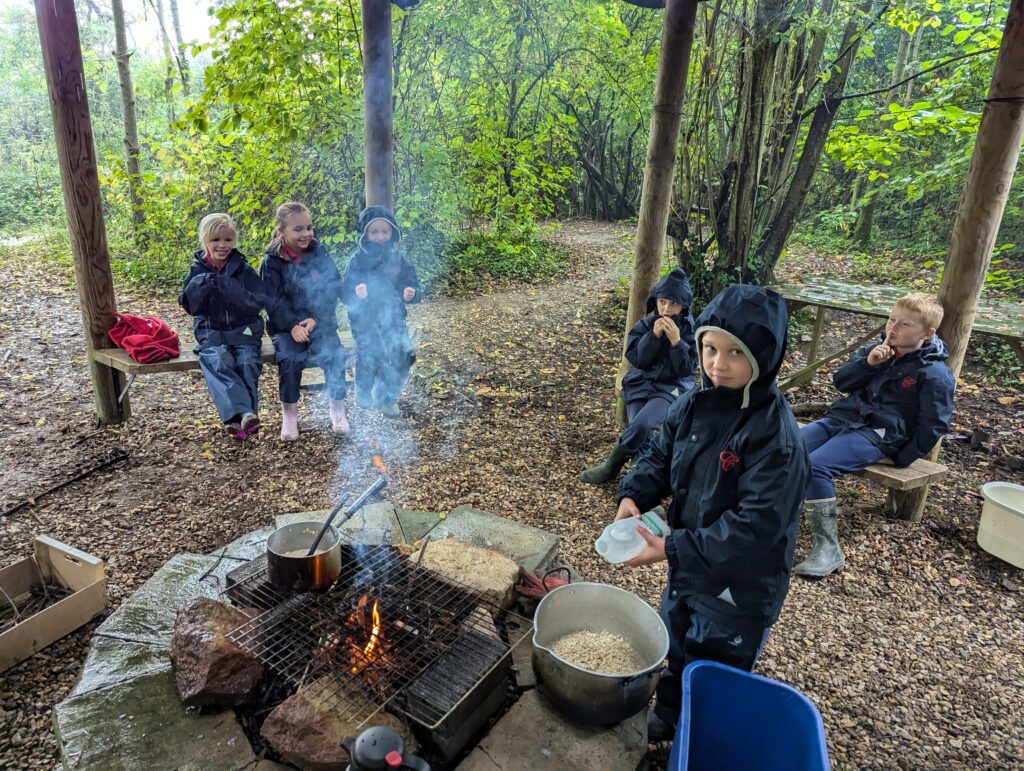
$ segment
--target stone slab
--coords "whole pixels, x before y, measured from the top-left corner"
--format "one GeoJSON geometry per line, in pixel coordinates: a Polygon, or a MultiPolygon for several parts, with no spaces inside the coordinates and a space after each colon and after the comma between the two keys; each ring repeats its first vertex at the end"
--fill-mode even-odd
{"type": "Polygon", "coordinates": [[[154,769],[174,769],[198,771],[239,771],[255,766],[256,758],[233,712],[229,709],[209,716],[190,713],[181,705],[170,669],[134,678],[126,682],[72,697],[58,704],[54,710],[54,727],[65,769],[124,769],[128,771],[150,771],[154,769]]]}
{"type": "Polygon", "coordinates": [[[411,544],[422,538],[436,526],[447,518],[447,512],[408,510],[397,507],[396,514],[401,526],[406,543],[411,544]]]}
{"type": "MultiPolygon", "coordinates": [[[[341,531],[362,529],[375,530],[388,530],[391,534],[391,543],[397,544],[402,542],[402,529],[393,504],[382,502],[366,505],[351,518],[340,526],[341,531]]],[[[312,521],[323,522],[329,514],[330,510],[291,513],[277,516],[275,520],[276,527],[282,527],[295,522],[312,521]]]]}
{"type": "Polygon", "coordinates": [[[556,711],[537,689],[526,692],[496,724],[464,761],[457,767],[457,771],[509,771],[513,769],[546,769],[562,771],[629,771],[643,764],[648,749],[645,712],[640,713],[611,728],[592,727],[573,723],[556,711]]]}
{"type": "Polygon", "coordinates": [[[168,670],[171,666],[169,655],[169,645],[143,643],[99,636],[94,636],[79,679],[71,695],[78,696],[127,681],[138,677],[168,670]]]}
{"type": "Polygon", "coordinates": [[[512,647],[512,663],[516,670],[515,674],[516,684],[519,689],[534,687],[539,683],[533,665],[533,648],[532,633],[512,647]]]}
{"type": "Polygon", "coordinates": [[[174,556],[97,628],[96,635],[159,645],[169,645],[171,635],[178,607],[194,597],[202,595],[216,598],[225,585],[225,575],[239,564],[231,560],[218,561],[216,557],[186,553],[174,556]],[[200,576],[213,567],[212,575],[201,581],[200,576]]]}
{"type": "Polygon", "coordinates": [[[266,542],[270,535],[275,531],[275,527],[268,527],[252,531],[240,537],[226,546],[211,552],[211,556],[219,556],[223,554],[226,558],[230,557],[235,558],[233,567],[239,564],[236,560],[251,560],[265,554],[266,542]]]}
{"type": "Polygon", "coordinates": [[[520,565],[532,571],[548,563],[558,551],[560,537],[546,531],[489,513],[476,510],[468,506],[459,506],[451,511],[448,515],[429,535],[433,540],[452,536],[476,546],[491,549],[507,556],[520,565]]]}

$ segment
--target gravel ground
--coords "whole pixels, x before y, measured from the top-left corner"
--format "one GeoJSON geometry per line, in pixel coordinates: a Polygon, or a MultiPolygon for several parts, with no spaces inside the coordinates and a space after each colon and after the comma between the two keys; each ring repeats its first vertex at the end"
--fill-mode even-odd
{"type": "MultiPolygon", "coordinates": [[[[371,479],[371,454],[381,451],[392,475],[387,499],[403,507],[445,511],[464,503],[556,532],[563,538],[563,556],[588,578],[621,585],[655,603],[664,579],[664,568],[625,569],[605,565],[593,554],[593,541],[615,512],[614,486],[581,486],[576,474],[606,451],[617,434],[610,407],[621,334],[613,321],[618,278],[630,275],[630,227],[574,221],[553,237],[573,255],[559,280],[468,297],[431,299],[415,309],[412,322],[419,328],[420,355],[397,423],[354,409],[354,435],[340,441],[330,435],[325,403],[306,396],[300,410],[302,441],[287,445],[277,441],[276,378],[270,367],[262,381],[265,429],[256,440],[238,446],[222,435],[199,373],[142,377],[131,390],[133,419],[121,427],[97,428],[83,357],[79,312],[70,270],[46,257],[44,244],[0,253],[0,283],[8,300],[0,309],[0,360],[0,406],[6,419],[0,480],[4,510],[124,448],[130,460],[99,471],[0,521],[0,567],[27,555],[33,535],[48,534],[107,559],[111,611],[175,552],[207,552],[285,512],[327,507],[371,479]]],[[[1000,464],[1000,458],[1022,455],[1020,392],[987,384],[969,369],[957,397],[957,435],[981,427],[991,439],[977,450],[953,437],[943,452],[952,476],[934,490],[922,525],[884,519],[882,491],[854,480],[841,486],[841,538],[849,560],[845,572],[821,582],[796,581],[756,671],[792,684],[816,702],[824,718],[832,761],[838,768],[1024,768],[1024,622],[1021,572],[985,554],[975,545],[980,483],[994,479],[1022,482],[1022,473],[1000,464]]],[[[51,706],[69,694],[95,627],[94,622],[0,676],[0,768],[53,768],[57,755],[50,719],[51,706]]],[[[183,331],[190,325],[171,299],[121,292],[123,311],[159,315],[183,331]]],[[[792,397],[795,403],[832,400],[836,395],[824,376],[792,397]]],[[[829,330],[835,340],[853,338],[864,321],[838,313],[829,330]]],[[[798,367],[804,354],[794,350],[787,364],[798,367]]],[[[651,753],[655,764],[664,763],[664,747],[651,753]]],[[[797,555],[809,546],[802,534],[797,555]]],[[[814,267],[830,268],[818,255],[814,267]]]]}

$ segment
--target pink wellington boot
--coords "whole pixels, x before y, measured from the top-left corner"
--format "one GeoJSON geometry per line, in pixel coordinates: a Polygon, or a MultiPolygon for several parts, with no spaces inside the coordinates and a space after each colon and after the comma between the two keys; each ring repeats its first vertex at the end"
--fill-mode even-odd
{"type": "Polygon", "coordinates": [[[299,437],[299,433],[297,421],[297,403],[286,403],[282,402],[282,425],[280,437],[282,441],[297,441],[299,437]]]}
{"type": "Polygon", "coordinates": [[[330,414],[332,425],[332,429],[335,434],[346,435],[350,432],[350,425],[347,418],[345,403],[345,399],[331,399],[330,404],[330,414]]]}

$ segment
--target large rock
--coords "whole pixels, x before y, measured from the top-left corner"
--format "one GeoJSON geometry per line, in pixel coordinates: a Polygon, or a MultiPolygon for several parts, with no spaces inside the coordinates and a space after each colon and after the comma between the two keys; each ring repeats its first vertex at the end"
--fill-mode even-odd
{"type": "Polygon", "coordinates": [[[412,562],[420,562],[422,566],[454,580],[479,592],[489,600],[503,607],[510,607],[515,601],[514,587],[518,577],[518,565],[511,559],[495,551],[470,545],[454,538],[447,538],[443,540],[425,542],[424,553],[417,551],[409,557],[412,562]]]}
{"type": "Polygon", "coordinates": [[[256,690],[262,674],[262,664],[256,657],[229,639],[228,634],[249,620],[249,616],[239,610],[207,597],[195,597],[179,610],[171,640],[170,656],[177,686],[183,703],[190,706],[203,705],[236,705],[246,702],[256,690]]]}
{"type": "Polygon", "coordinates": [[[341,747],[342,738],[356,735],[367,727],[385,725],[398,730],[410,750],[415,748],[414,740],[407,726],[396,717],[381,710],[361,730],[357,722],[347,718],[345,714],[366,714],[368,705],[354,705],[336,697],[331,681],[336,675],[328,675],[295,693],[272,711],[263,724],[261,734],[281,756],[283,760],[307,771],[344,771],[348,766],[348,755],[341,747]]]}

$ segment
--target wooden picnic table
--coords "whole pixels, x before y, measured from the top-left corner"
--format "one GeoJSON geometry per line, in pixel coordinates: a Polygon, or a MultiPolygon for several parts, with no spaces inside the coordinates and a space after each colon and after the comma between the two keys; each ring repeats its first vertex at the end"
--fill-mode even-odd
{"type": "MultiPolygon", "coordinates": [[[[879,335],[884,328],[884,323],[840,351],[818,359],[820,341],[828,309],[887,319],[895,301],[909,292],[908,288],[879,284],[871,285],[855,283],[832,278],[800,276],[791,281],[775,284],[770,287],[784,297],[792,308],[811,306],[817,309],[807,366],[781,383],[781,389],[786,390],[807,383],[822,366],[854,351],[879,335]]],[[[1004,339],[1024,366],[1024,304],[982,298],[972,331],[993,335],[1004,339]]]]}

